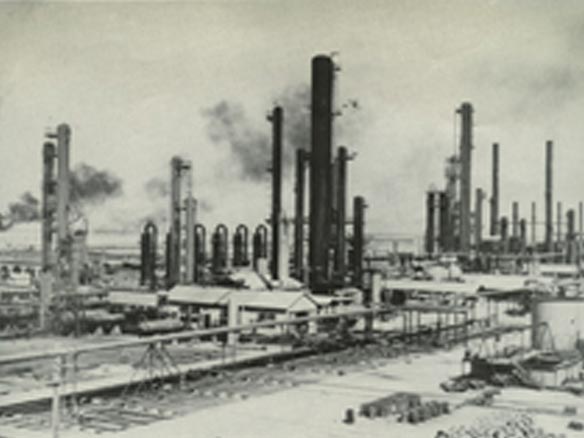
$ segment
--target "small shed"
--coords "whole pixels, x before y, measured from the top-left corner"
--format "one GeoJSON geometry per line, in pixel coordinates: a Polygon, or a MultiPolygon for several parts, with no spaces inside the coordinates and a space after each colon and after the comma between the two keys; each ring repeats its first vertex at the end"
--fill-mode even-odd
{"type": "Polygon", "coordinates": [[[239,323],[245,323],[280,318],[285,318],[303,316],[316,312],[318,308],[318,303],[309,293],[303,292],[265,291],[255,291],[214,287],[203,287],[195,285],[179,285],[170,290],[168,294],[168,303],[182,306],[195,311],[203,311],[208,313],[218,309],[219,313],[226,312],[230,305],[235,305],[239,311],[239,323]]]}

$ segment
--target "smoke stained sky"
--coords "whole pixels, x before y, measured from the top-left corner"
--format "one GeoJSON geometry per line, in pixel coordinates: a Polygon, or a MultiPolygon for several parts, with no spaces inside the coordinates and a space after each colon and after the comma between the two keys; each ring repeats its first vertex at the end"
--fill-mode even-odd
{"type": "MultiPolygon", "coordinates": [[[[241,107],[249,129],[270,138],[271,128],[265,117],[276,102],[286,105],[286,91],[310,83],[310,58],[319,53],[340,52],[336,59],[341,67],[336,85],[336,108],[355,98],[360,108],[336,118],[335,146],[345,144],[358,155],[350,166],[350,194],[362,194],[368,199],[368,226],[377,231],[422,233],[425,190],[432,184],[442,187],[444,160],[454,149],[454,110],[464,100],[472,101],[475,111],[474,185],[490,191],[490,146],[495,140],[501,144],[502,214],[509,214],[512,200],[520,201],[522,214],[527,214],[530,201],[538,201],[539,216],[543,217],[544,145],[547,138],[555,141],[555,198],[564,201],[564,210],[584,198],[583,146],[584,64],[584,4],[578,1],[411,1],[266,2],[92,3],[0,4],[0,212],[26,190],[40,198],[41,150],[45,129],[66,121],[72,128],[72,163],[84,161],[99,169],[107,169],[124,180],[124,194],[90,216],[94,224],[107,225],[152,214],[153,204],[143,186],[153,178],[168,179],[170,158],[177,153],[193,160],[195,195],[213,205],[199,216],[204,223],[257,223],[269,216],[269,177],[263,183],[243,178],[229,148],[210,138],[204,110],[225,102],[241,107]]],[[[284,187],[285,211],[292,213],[292,180],[288,178],[284,187]]],[[[298,116],[284,115],[285,121],[298,116]]]]}

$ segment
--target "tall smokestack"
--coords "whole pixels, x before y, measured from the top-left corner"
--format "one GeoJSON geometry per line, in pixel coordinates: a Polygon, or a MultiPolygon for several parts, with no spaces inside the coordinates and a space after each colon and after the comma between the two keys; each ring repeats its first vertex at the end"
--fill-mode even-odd
{"type": "Polygon", "coordinates": [[[71,131],[69,125],[62,124],[57,127],[57,143],[58,165],[57,200],[57,230],[59,243],[62,243],[68,240],[69,230],[70,186],[70,139],[71,131]]]}
{"type": "Polygon", "coordinates": [[[534,248],[535,249],[537,245],[536,224],[536,203],[532,201],[531,206],[531,242],[534,248]]]}
{"type": "Polygon", "coordinates": [[[333,75],[334,66],[330,57],[320,55],[313,58],[312,63],[312,92],[311,115],[311,143],[310,166],[310,238],[309,254],[310,274],[310,286],[313,291],[326,290],[329,282],[329,249],[331,230],[331,165],[332,121],[333,75]]]}
{"type": "Polygon", "coordinates": [[[185,200],[185,248],[186,252],[184,277],[187,284],[192,284],[195,280],[195,250],[194,227],[196,220],[196,201],[192,195],[192,185],[191,178],[189,178],[187,198],[185,200]]]}
{"type": "Polygon", "coordinates": [[[358,288],[362,288],[363,273],[362,266],[363,262],[364,242],[365,201],[363,197],[358,196],[353,199],[353,249],[352,253],[353,271],[353,285],[358,288]]]}
{"type": "Polygon", "coordinates": [[[273,109],[273,111],[269,119],[272,124],[272,204],[271,227],[272,231],[271,266],[271,275],[274,280],[279,280],[280,248],[280,231],[281,209],[282,173],[282,134],[283,112],[282,108],[278,106],[273,109]]]}
{"type": "Polygon", "coordinates": [[[206,263],[207,257],[207,230],[203,224],[195,224],[194,228],[195,250],[195,262],[194,260],[195,269],[193,281],[196,283],[200,283],[203,277],[203,271],[206,263]]]}
{"type": "Polygon", "coordinates": [[[232,257],[233,263],[231,264],[235,267],[246,266],[248,263],[248,241],[249,231],[246,225],[240,223],[237,227],[233,236],[233,252],[232,257]]]}
{"type": "Polygon", "coordinates": [[[56,204],[57,254],[57,260],[56,265],[58,278],[66,288],[70,288],[73,283],[71,276],[72,248],[70,237],[69,222],[70,198],[70,142],[71,132],[70,127],[66,124],[60,124],[57,128],[56,133],[47,134],[48,138],[53,138],[57,140],[57,182],[56,195],[57,199],[56,204]]]}
{"type": "Polygon", "coordinates": [[[193,197],[193,168],[191,160],[183,160],[181,168],[181,182],[185,186],[184,213],[184,226],[181,230],[180,237],[179,250],[181,254],[181,268],[182,272],[181,279],[182,283],[190,284],[194,283],[195,259],[195,251],[194,228],[196,220],[196,201],[193,197]]]}
{"type": "Polygon", "coordinates": [[[342,146],[338,148],[336,188],[336,226],[335,259],[335,272],[344,284],[346,274],[346,239],[345,232],[346,210],[347,174],[347,163],[349,159],[346,147],[342,146]]]}
{"type": "Polygon", "coordinates": [[[545,186],[545,245],[547,251],[553,251],[553,204],[552,206],[553,198],[552,186],[553,182],[553,141],[547,141],[546,146],[546,158],[545,167],[546,171],[545,186]]]}
{"type": "Polygon", "coordinates": [[[472,182],[471,177],[472,130],[472,121],[473,109],[471,103],[463,103],[457,111],[461,117],[460,163],[461,161],[460,186],[460,225],[459,229],[460,241],[460,251],[467,253],[470,249],[470,227],[471,197],[472,182]]]}
{"type": "Polygon", "coordinates": [[[144,227],[141,237],[141,272],[140,285],[148,285],[149,289],[153,291],[156,287],[156,268],[157,250],[158,230],[156,225],[152,221],[148,221],[144,227]]]}
{"type": "Polygon", "coordinates": [[[201,223],[196,223],[194,227],[194,238],[195,242],[194,247],[194,277],[193,279],[196,284],[202,281],[204,267],[206,263],[206,229],[201,223]]]}
{"type": "Polygon", "coordinates": [[[51,269],[53,264],[52,249],[54,222],[54,192],[55,188],[54,173],[54,162],[56,157],[56,153],[54,144],[50,142],[45,142],[43,149],[43,172],[42,195],[42,260],[41,265],[43,270],[47,271],[51,269]]]}
{"type": "Polygon", "coordinates": [[[500,220],[500,232],[502,251],[503,253],[507,253],[509,250],[509,246],[508,225],[508,218],[504,216],[500,220]]]}
{"type": "Polygon", "coordinates": [[[495,142],[492,146],[492,195],[490,205],[490,235],[496,235],[499,231],[499,144],[495,142]]]}
{"type": "Polygon", "coordinates": [[[560,244],[564,240],[564,236],[562,234],[562,218],[563,220],[562,213],[562,204],[559,200],[559,202],[557,202],[557,225],[556,229],[557,235],[557,243],[560,244]]]}
{"type": "Polygon", "coordinates": [[[576,239],[575,226],[575,212],[573,209],[569,209],[567,213],[566,219],[567,223],[566,240],[566,258],[568,263],[575,263],[576,259],[576,252],[575,243],[576,239]]]}
{"type": "Polygon", "coordinates": [[[440,250],[443,252],[450,251],[452,248],[452,237],[450,219],[451,218],[450,211],[450,202],[447,193],[443,190],[439,195],[439,207],[440,211],[439,240],[440,250]]]}
{"type": "Polygon", "coordinates": [[[578,256],[577,254],[578,260],[578,266],[580,266],[582,262],[582,238],[583,238],[582,234],[584,231],[584,204],[581,200],[578,204],[578,256]]]}
{"type": "Polygon", "coordinates": [[[252,242],[252,266],[255,271],[260,271],[260,264],[259,260],[267,258],[267,238],[268,232],[267,227],[263,224],[259,224],[256,228],[253,235],[252,242]]]}
{"type": "Polygon", "coordinates": [[[425,249],[427,254],[433,254],[435,250],[435,192],[431,191],[428,191],[426,201],[426,242],[425,249]]]}
{"type": "Polygon", "coordinates": [[[304,278],[304,215],[305,181],[305,175],[307,156],[306,150],[301,149],[297,149],[296,154],[296,166],[295,207],[294,249],[294,270],[295,278],[301,282],[304,278]]]}
{"type": "Polygon", "coordinates": [[[512,202],[512,237],[515,239],[519,237],[519,205],[517,201],[512,202]]]}
{"type": "Polygon", "coordinates": [[[521,254],[524,254],[526,250],[527,242],[527,222],[524,218],[519,221],[519,250],[521,254]]]}
{"type": "Polygon", "coordinates": [[[482,206],[484,197],[484,194],[481,188],[477,188],[475,196],[476,197],[475,202],[475,247],[476,251],[480,251],[481,244],[482,240],[482,222],[483,210],[482,206]]]}
{"type": "Polygon", "coordinates": [[[180,276],[180,248],[181,214],[181,176],[182,160],[178,157],[173,157],[170,164],[171,170],[170,178],[171,182],[170,211],[170,229],[167,239],[167,257],[168,265],[167,269],[168,281],[167,287],[172,287],[178,283],[180,276]]]}

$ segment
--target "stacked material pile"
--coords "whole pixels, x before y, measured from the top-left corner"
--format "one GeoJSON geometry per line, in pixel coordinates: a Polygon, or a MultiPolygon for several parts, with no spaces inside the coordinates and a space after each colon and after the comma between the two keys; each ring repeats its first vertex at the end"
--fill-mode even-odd
{"type": "Polygon", "coordinates": [[[369,418],[384,417],[395,414],[403,414],[412,409],[422,407],[421,397],[419,395],[410,393],[402,393],[400,392],[361,405],[360,410],[361,415],[369,418]]]}
{"type": "MultiPolygon", "coordinates": [[[[421,398],[418,394],[399,392],[361,405],[359,414],[371,419],[381,417],[396,416],[398,422],[407,422],[414,424],[425,421],[438,416],[450,413],[450,405],[446,402],[431,401],[423,403],[421,398]]],[[[348,415],[345,422],[353,423],[346,420],[353,415],[348,415]]]]}
{"type": "Polygon", "coordinates": [[[469,437],[476,438],[510,438],[514,437],[537,438],[564,438],[565,434],[551,433],[547,432],[535,425],[533,420],[528,414],[520,413],[498,412],[498,413],[479,419],[477,423],[471,426],[464,426],[452,428],[447,433],[441,432],[436,437],[451,438],[465,438],[469,437]]]}

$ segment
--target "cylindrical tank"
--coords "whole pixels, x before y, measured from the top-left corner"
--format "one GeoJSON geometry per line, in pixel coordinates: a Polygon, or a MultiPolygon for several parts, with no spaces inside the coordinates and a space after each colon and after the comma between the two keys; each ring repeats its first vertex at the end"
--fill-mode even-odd
{"type": "Polygon", "coordinates": [[[575,349],[577,341],[584,336],[584,300],[578,299],[556,298],[537,301],[533,304],[532,317],[532,344],[535,349],[546,350],[557,350],[562,351],[575,349]]]}

